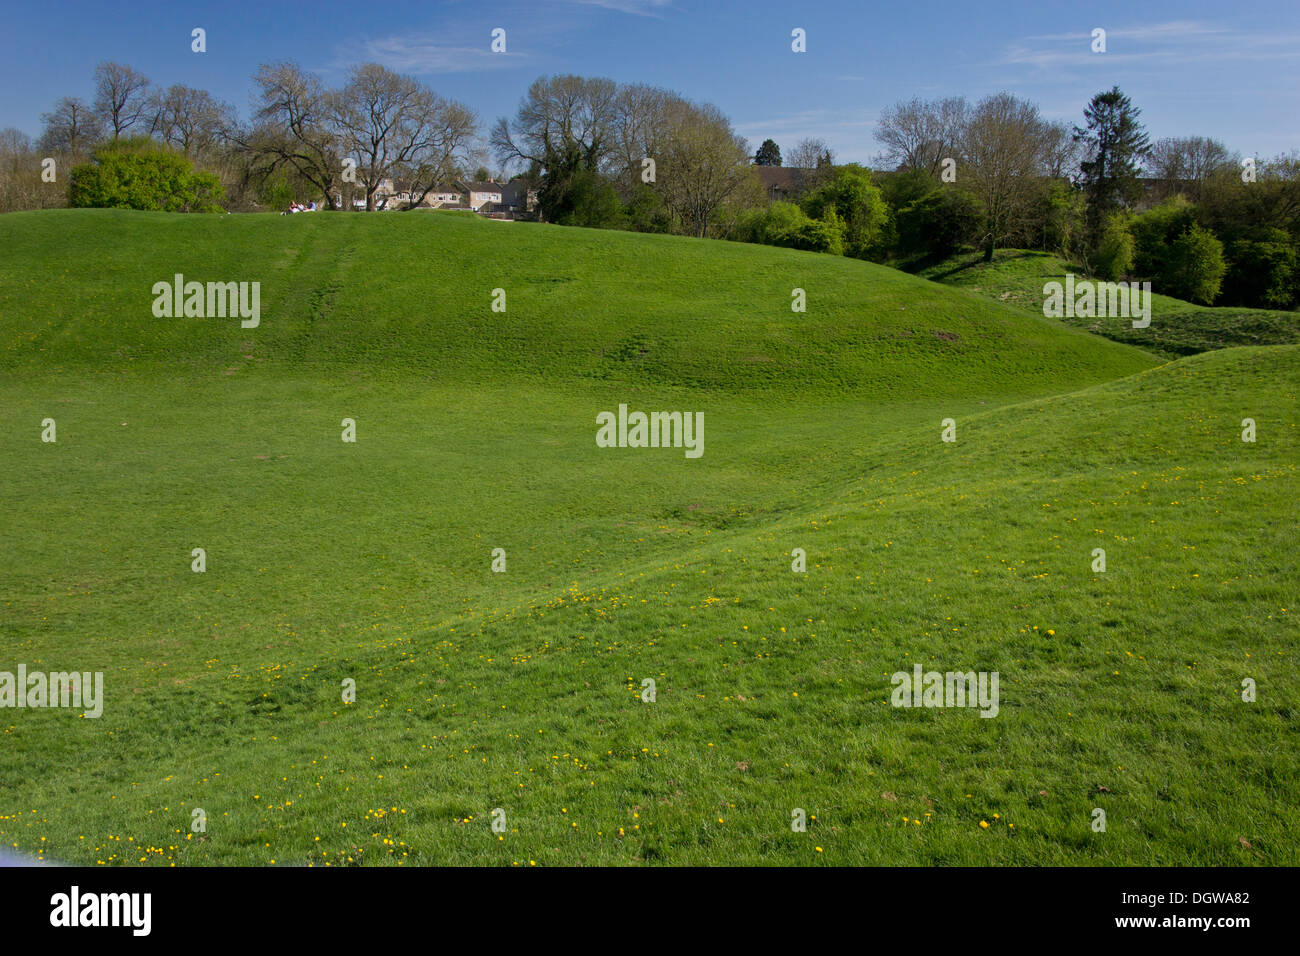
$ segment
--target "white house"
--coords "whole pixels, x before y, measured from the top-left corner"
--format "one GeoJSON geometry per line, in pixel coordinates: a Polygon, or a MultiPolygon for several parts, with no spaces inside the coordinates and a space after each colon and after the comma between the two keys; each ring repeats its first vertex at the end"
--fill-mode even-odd
{"type": "Polygon", "coordinates": [[[470,208],[477,212],[481,211],[483,206],[488,203],[501,204],[502,200],[502,187],[500,183],[490,182],[477,182],[459,183],[468,197],[468,201],[470,208]]]}

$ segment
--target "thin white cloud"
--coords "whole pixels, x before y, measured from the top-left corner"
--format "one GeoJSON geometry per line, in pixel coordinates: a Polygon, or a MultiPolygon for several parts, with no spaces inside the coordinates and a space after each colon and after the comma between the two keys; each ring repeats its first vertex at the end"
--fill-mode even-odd
{"type": "Polygon", "coordinates": [[[1152,54],[1120,53],[1109,51],[1104,54],[1094,54],[1086,44],[1089,38],[1084,37],[1081,49],[1044,49],[1021,44],[1010,44],[995,65],[1015,65],[1030,66],[1042,69],[1059,69],[1069,65],[1086,66],[1102,62],[1103,55],[1105,65],[1112,66],[1127,61],[1150,61],[1152,54]]]}
{"type": "Polygon", "coordinates": [[[568,0],[571,2],[587,6],[595,6],[633,15],[656,17],[670,6],[671,0],[568,0]]]}
{"type": "Polygon", "coordinates": [[[1076,32],[1023,37],[1007,45],[993,65],[1015,65],[1058,70],[1073,66],[1087,68],[1097,64],[1153,67],[1174,61],[1223,62],[1268,60],[1294,57],[1297,41],[1295,35],[1240,32],[1233,28],[1200,21],[1179,20],[1142,25],[1109,27],[1097,24],[1106,31],[1107,52],[1098,54],[1091,51],[1093,26],[1076,32]]]}
{"type": "Polygon", "coordinates": [[[1232,32],[1231,28],[1195,21],[1171,21],[1163,23],[1117,29],[1108,34],[1126,39],[1144,41],[1172,40],[1226,35],[1232,32]]]}
{"type": "Polygon", "coordinates": [[[449,42],[446,38],[426,35],[398,36],[365,39],[341,56],[341,63],[348,65],[360,62],[376,62],[399,72],[417,74],[438,74],[472,72],[518,66],[526,55],[514,52],[494,53],[490,50],[491,37],[485,32],[481,45],[467,45],[462,42],[449,42]]]}
{"type": "Polygon", "coordinates": [[[1152,24],[1142,26],[1111,28],[1104,23],[1099,22],[1079,31],[1068,33],[1038,35],[1022,38],[1026,41],[1061,41],[1080,40],[1090,42],[1092,29],[1100,27],[1107,30],[1107,37],[1121,37],[1132,40],[1161,40],[1218,35],[1231,32],[1228,28],[1199,21],[1169,21],[1164,23],[1152,24]]]}
{"type": "Polygon", "coordinates": [[[878,111],[861,110],[851,111],[824,109],[814,109],[753,121],[742,122],[735,124],[736,131],[751,138],[775,136],[796,137],[826,137],[832,131],[854,130],[874,127],[879,116],[878,111]]]}

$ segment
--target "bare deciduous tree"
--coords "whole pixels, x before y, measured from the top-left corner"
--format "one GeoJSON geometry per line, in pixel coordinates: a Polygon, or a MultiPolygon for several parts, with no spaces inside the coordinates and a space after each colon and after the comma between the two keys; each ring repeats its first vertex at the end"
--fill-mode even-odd
{"type": "Polygon", "coordinates": [[[1042,121],[1034,104],[1004,92],[984,98],[970,114],[961,140],[962,154],[960,182],[983,203],[985,217],[983,242],[986,261],[991,260],[995,246],[1022,227],[1039,192],[1044,141],[1042,121]]]}
{"type": "Polygon", "coordinates": [[[1043,124],[1040,134],[1042,138],[1041,167],[1044,175],[1051,179],[1064,179],[1074,182],[1079,174],[1079,166],[1082,156],[1078,143],[1074,137],[1072,127],[1066,123],[1057,121],[1043,124]]]}
{"type": "Polygon", "coordinates": [[[822,138],[802,138],[789,153],[787,166],[802,171],[797,174],[803,189],[816,191],[830,181],[834,172],[834,155],[822,138]]]}
{"type": "Polygon", "coordinates": [[[411,207],[419,204],[439,180],[452,174],[454,159],[474,134],[476,124],[474,114],[461,104],[443,99],[414,79],[373,63],[353,68],[345,87],[330,97],[332,118],[347,149],[356,153],[364,179],[367,211],[374,211],[378,186],[384,178],[400,173],[411,177],[411,207]]]}
{"type": "Polygon", "coordinates": [[[81,154],[103,138],[103,128],[89,106],[80,99],[73,97],[63,97],[55,105],[54,109],[41,117],[45,127],[38,143],[39,147],[47,152],[81,154]]]}
{"type": "Polygon", "coordinates": [[[163,91],[155,91],[150,110],[152,114],[151,131],[153,135],[191,155],[204,153],[222,141],[235,125],[234,107],[216,99],[207,91],[176,84],[163,91]]]}
{"type": "Polygon", "coordinates": [[[961,96],[925,102],[915,97],[909,101],[896,104],[884,110],[878,122],[877,138],[884,145],[887,161],[905,169],[937,175],[945,158],[957,158],[957,150],[968,111],[966,101],[961,96]]]}
{"type": "Polygon", "coordinates": [[[20,161],[28,155],[32,149],[31,138],[17,128],[10,127],[0,130],[0,169],[7,169],[11,172],[17,172],[20,161]]]}
{"type": "Polygon", "coordinates": [[[256,101],[255,125],[252,129],[234,134],[235,141],[257,161],[269,160],[272,167],[286,163],[317,189],[332,208],[339,208],[336,187],[343,176],[343,165],[337,137],[329,122],[327,94],[318,77],[304,71],[291,61],[262,65],[253,78],[259,88],[256,101]]]}
{"type": "Polygon", "coordinates": [[[1162,181],[1160,192],[1167,195],[1182,191],[1190,193],[1193,199],[1199,198],[1203,186],[1211,177],[1234,164],[1234,157],[1222,143],[1206,137],[1195,136],[1182,138],[1164,138],[1154,144],[1145,164],[1145,172],[1162,181]]]}
{"type": "Polygon", "coordinates": [[[803,138],[788,152],[787,166],[805,169],[814,169],[834,165],[833,153],[822,138],[803,138]]]}
{"type": "Polygon", "coordinates": [[[559,75],[536,79],[520,104],[513,123],[505,118],[499,119],[491,134],[491,144],[501,162],[532,162],[546,168],[567,157],[574,157],[585,170],[597,171],[615,146],[613,131],[616,112],[617,85],[612,81],[602,78],[588,78],[572,75],[559,75]]]}
{"type": "MultiPolygon", "coordinates": [[[[42,177],[44,156],[35,150],[29,136],[14,128],[0,129],[0,212],[61,207],[66,205],[67,190],[60,182],[48,182],[42,177]]],[[[65,153],[63,163],[68,158],[65,153]]]]}
{"type": "Polygon", "coordinates": [[[642,182],[642,161],[647,158],[657,159],[667,130],[667,116],[670,105],[679,100],[675,94],[661,88],[640,84],[622,86],[617,95],[613,122],[615,146],[613,150],[610,173],[619,183],[626,199],[642,182]]]}
{"type": "Polygon", "coordinates": [[[538,212],[542,219],[570,214],[575,182],[592,182],[606,166],[616,146],[614,131],[618,87],[612,80],[565,75],[537,78],[520,104],[513,122],[502,116],[490,134],[490,144],[500,162],[508,167],[521,162],[529,168],[529,178],[540,180],[538,212]]]}
{"type": "Polygon", "coordinates": [[[728,120],[716,107],[691,103],[671,91],[644,85],[619,86],[607,79],[572,76],[540,77],[530,88],[513,120],[499,119],[490,140],[500,162],[523,162],[543,173],[542,208],[553,202],[560,209],[566,182],[582,174],[601,173],[618,182],[625,199],[647,184],[660,196],[666,209],[692,234],[705,236],[713,213],[730,197],[737,196],[752,179],[746,141],[733,132],[728,120]],[[642,180],[643,159],[655,160],[655,181],[649,185],[642,180]]]}
{"type": "Polygon", "coordinates": [[[127,65],[107,61],[99,64],[94,71],[95,91],[94,110],[104,127],[115,139],[138,123],[145,114],[149,103],[149,90],[150,82],[147,77],[127,65]]]}
{"type": "Polygon", "coordinates": [[[666,206],[694,236],[705,237],[713,211],[753,180],[747,141],[734,132],[728,119],[714,106],[678,101],[669,110],[668,125],[658,164],[658,187],[666,206]]]}

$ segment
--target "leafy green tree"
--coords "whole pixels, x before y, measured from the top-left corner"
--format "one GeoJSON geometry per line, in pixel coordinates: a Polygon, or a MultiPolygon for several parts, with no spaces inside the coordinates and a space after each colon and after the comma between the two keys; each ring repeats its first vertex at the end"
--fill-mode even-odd
{"type": "Polygon", "coordinates": [[[940,186],[936,179],[926,172],[918,170],[904,170],[881,175],[878,184],[883,196],[890,208],[896,211],[939,190],[940,186]]]}
{"type": "Polygon", "coordinates": [[[1190,301],[1211,304],[1217,296],[1226,270],[1222,242],[1208,230],[1194,224],[1174,242],[1170,250],[1168,266],[1163,276],[1164,293],[1190,301]]]}
{"type": "Polygon", "coordinates": [[[543,190],[543,200],[549,203],[546,219],[557,224],[601,228],[620,228],[626,224],[623,208],[614,185],[596,172],[578,165],[561,180],[549,180],[543,190]]]}
{"type": "Polygon", "coordinates": [[[746,216],[736,230],[737,237],[743,241],[839,255],[843,253],[843,221],[833,213],[826,219],[811,219],[798,205],[782,202],[775,202],[764,209],[755,211],[746,216]]]}
{"type": "Polygon", "coordinates": [[[754,161],[757,166],[782,166],[782,159],[779,146],[770,137],[762,143],[755,155],[754,161]]]}
{"type": "Polygon", "coordinates": [[[673,224],[671,215],[666,208],[662,196],[649,185],[641,184],[634,188],[631,195],[624,208],[629,228],[637,232],[666,233],[671,232],[673,224]]]}
{"type": "Polygon", "coordinates": [[[543,221],[556,222],[571,215],[575,202],[569,194],[574,180],[584,168],[582,157],[576,148],[570,147],[554,153],[546,166],[544,179],[538,191],[538,211],[543,221]]]}
{"type": "Polygon", "coordinates": [[[1146,277],[1163,277],[1167,272],[1172,244],[1193,225],[1194,219],[1192,206],[1182,196],[1176,196],[1138,216],[1132,222],[1132,231],[1135,245],[1134,268],[1137,274],[1146,277]]]}
{"type": "Polygon", "coordinates": [[[1257,181],[1243,184],[1238,168],[1225,169],[1211,176],[1204,185],[1196,205],[1196,220],[1228,244],[1240,239],[1275,241],[1275,229],[1290,234],[1292,243],[1300,243],[1300,153],[1259,160],[1257,181]]]}
{"type": "Polygon", "coordinates": [[[1085,201],[1082,193],[1066,182],[1056,180],[1048,183],[1039,197],[1035,218],[1038,228],[1038,241],[1041,249],[1063,255],[1067,259],[1076,260],[1081,256],[1084,227],[1085,201]]]}
{"type": "Polygon", "coordinates": [[[945,258],[957,252],[976,232],[985,219],[985,214],[979,200],[970,194],[956,189],[936,189],[897,210],[894,216],[897,254],[905,258],[945,258]]]}
{"type": "Polygon", "coordinates": [[[796,228],[808,219],[807,215],[795,204],[777,201],[764,208],[754,210],[744,215],[736,230],[736,236],[741,241],[753,243],[775,245],[775,238],[779,234],[796,228]]]}
{"type": "Polygon", "coordinates": [[[1111,215],[1103,228],[1095,258],[1094,272],[1100,277],[1109,281],[1120,281],[1133,269],[1135,243],[1130,227],[1130,217],[1121,212],[1111,215]]]}
{"type": "Polygon", "coordinates": [[[183,212],[220,212],[224,191],[217,177],[211,173],[195,171],[190,160],[170,149],[145,138],[121,139],[103,144],[94,151],[92,162],[74,167],[70,174],[69,205],[73,207],[124,208],[152,211],[183,212]]]}
{"type": "Polygon", "coordinates": [[[277,170],[262,181],[258,194],[261,203],[272,210],[282,211],[288,208],[298,195],[288,177],[283,170],[277,170]]]}
{"type": "Polygon", "coordinates": [[[1225,252],[1228,265],[1223,291],[1224,299],[1237,303],[1272,309],[1292,309],[1300,299],[1300,250],[1285,231],[1273,228],[1262,240],[1241,239],[1229,244],[1225,252]]]}
{"type": "Polygon", "coordinates": [[[811,218],[829,220],[833,214],[844,222],[844,254],[857,258],[870,258],[883,257],[882,241],[889,221],[889,209],[880,190],[873,181],[871,171],[857,164],[846,164],[836,168],[826,185],[808,194],[803,200],[803,208],[811,218]]]}

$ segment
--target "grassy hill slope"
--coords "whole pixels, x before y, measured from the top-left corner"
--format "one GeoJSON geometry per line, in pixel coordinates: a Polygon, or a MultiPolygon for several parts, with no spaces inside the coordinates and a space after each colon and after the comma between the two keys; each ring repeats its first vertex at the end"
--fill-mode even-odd
{"type": "Polygon", "coordinates": [[[712,241],[488,221],[460,215],[183,217],[114,211],[16,214],[0,218],[0,243],[21,252],[0,265],[0,368],[128,370],[137,362],[163,362],[200,373],[262,365],[275,369],[348,368],[369,374],[414,373],[440,381],[597,381],[749,391],[775,389],[787,394],[842,392],[891,401],[919,395],[969,398],[1037,394],[1111,379],[1150,366],[1148,357],[872,264],[811,254],[712,241]],[[236,319],[155,319],[150,288],[178,273],[194,281],[260,281],[262,326],[244,330],[236,319]],[[807,291],[807,313],[790,310],[795,287],[807,291]],[[506,312],[491,311],[493,289],[506,291],[506,312]]]}
{"type": "MultiPolygon", "coordinates": [[[[1130,319],[1119,317],[1092,318],[1070,317],[1058,320],[1069,325],[1170,358],[1226,347],[1300,343],[1300,312],[1232,307],[1206,307],[1161,295],[1153,288],[1150,328],[1134,329],[1130,319]]],[[[1050,281],[1063,282],[1066,273],[1075,273],[1078,279],[1084,278],[1076,269],[1055,255],[1035,251],[998,250],[992,263],[985,263],[981,253],[963,253],[917,271],[917,275],[948,285],[965,289],[1041,316],[1044,299],[1043,285],[1050,281]]]]}
{"type": "Polygon", "coordinates": [[[0,218],[0,231],[24,240],[30,271],[8,262],[0,290],[6,525],[0,533],[0,668],[104,670],[108,697],[99,721],[58,710],[0,711],[0,841],[20,851],[87,864],[632,863],[1297,863],[1294,596],[1300,347],[1229,349],[1160,366],[1138,351],[868,264],[747,246],[427,217],[190,217],[63,213],[0,218]],[[152,320],[148,280],[171,269],[242,280],[239,264],[273,263],[260,330],[226,320],[152,320]],[[595,447],[595,414],[618,405],[705,411],[706,454],[595,447]],[[939,670],[999,670],[1002,712],[892,709],[889,676],[918,662],[939,670]],[[516,296],[525,275],[584,277],[516,296]],[[788,313],[794,272],[811,302],[806,316],[788,313]],[[508,313],[489,312],[490,288],[507,287],[508,313]],[[940,442],[940,418],[956,418],[958,442],[940,442]],[[357,419],[357,444],[338,440],[343,417],[357,419]],[[58,420],[58,442],[39,441],[42,418],[58,420]],[[191,572],[191,548],[207,548],[208,571],[191,572]],[[1242,678],[1258,681],[1259,701],[1240,701],[1242,678]],[[1258,442],[1240,441],[1242,418],[1256,419],[1258,442]],[[789,828],[796,807],[810,814],[807,834],[789,828]],[[338,285],[329,303],[310,296],[321,281],[338,285]],[[807,549],[807,573],[790,570],[795,547],[807,549]],[[495,547],[507,550],[506,573],[489,570],[495,547]],[[207,832],[190,832],[193,808],[207,812],[207,832]],[[357,703],[341,703],[343,680],[356,680],[357,703]],[[493,808],[506,811],[507,833],[490,830],[493,808]],[[1090,828],[1097,807],[1110,815],[1106,834],[1090,828]],[[657,681],[655,704],[639,699],[646,677],[657,681]],[[1107,571],[1091,571],[1096,547],[1107,550],[1107,571]]]}

